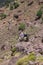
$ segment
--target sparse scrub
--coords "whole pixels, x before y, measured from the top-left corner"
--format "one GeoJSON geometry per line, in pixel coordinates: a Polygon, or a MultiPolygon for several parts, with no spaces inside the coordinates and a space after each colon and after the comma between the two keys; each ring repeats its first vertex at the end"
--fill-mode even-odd
{"type": "Polygon", "coordinates": [[[10,10],[11,10],[15,9],[19,7],[19,3],[17,2],[12,3],[14,4],[10,4],[10,10]]]}
{"type": "Polygon", "coordinates": [[[8,7],[9,7],[9,5],[12,1],[13,3],[13,0],[6,0],[5,2],[5,6],[8,7]]]}
{"type": "Polygon", "coordinates": [[[19,7],[19,3],[18,2],[14,2],[13,7],[14,5],[14,9],[15,9],[19,7]]]}
{"type": "Polygon", "coordinates": [[[3,13],[1,15],[0,13],[0,18],[1,20],[5,18],[6,18],[7,15],[3,13]]]}
{"type": "Polygon", "coordinates": [[[41,9],[37,12],[37,16],[40,17],[42,16],[42,12],[41,9]]]}
{"type": "Polygon", "coordinates": [[[11,48],[12,53],[11,54],[12,57],[15,52],[16,52],[16,48],[14,47],[15,48],[11,48]]]}
{"type": "Polygon", "coordinates": [[[15,52],[16,50],[15,46],[14,48],[11,49],[12,52],[15,52]]]}
{"type": "Polygon", "coordinates": [[[20,23],[19,28],[19,30],[24,30],[25,28],[25,24],[24,23],[20,23]]]}
{"type": "Polygon", "coordinates": [[[13,10],[13,5],[10,5],[10,10],[13,10]]]}
{"type": "Polygon", "coordinates": [[[36,57],[34,54],[35,53],[30,53],[30,54],[23,57],[24,58],[19,59],[16,65],[24,65],[25,62],[27,63],[25,65],[27,65],[29,61],[35,61],[36,57]]]}

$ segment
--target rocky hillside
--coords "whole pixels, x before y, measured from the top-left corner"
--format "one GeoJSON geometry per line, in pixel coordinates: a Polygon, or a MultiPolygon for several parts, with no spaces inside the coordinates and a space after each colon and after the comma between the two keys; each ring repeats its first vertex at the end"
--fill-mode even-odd
{"type": "Polygon", "coordinates": [[[43,65],[43,0],[1,0],[0,3],[0,65],[43,65]]]}

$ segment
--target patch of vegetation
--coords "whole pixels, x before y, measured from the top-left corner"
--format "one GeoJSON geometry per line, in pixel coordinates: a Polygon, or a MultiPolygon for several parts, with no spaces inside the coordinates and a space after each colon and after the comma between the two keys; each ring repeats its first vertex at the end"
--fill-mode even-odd
{"type": "Polygon", "coordinates": [[[16,65],[27,65],[29,61],[35,61],[36,57],[34,53],[30,53],[29,55],[24,56],[24,57],[19,59],[16,65]]]}
{"type": "Polygon", "coordinates": [[[42,16],[42,12],[41,9],[37,12],[37,16],[40,17],[42,16]]]}
{"type": "Polygon", "coordinates": [[[6,0],[5,3],[6,7],[8,7],[10,2],[10,0],[6,0]]]}
{"type": "Polygon", "coordinates": [[[10,4],[10,10],[13,10],[14,9],[12,4],[11,6],[10,4]]]}
{"type": "Polygon", "coordinates": [[[16,52],[17,49],[14,47],[12,48],[11,49],[12,53],[11,54],[12,57],[16,52]]]}
{"type": "Polygon", "coordinates": [[[5,18],[6,18],[7,15],[3,13],[1,15],[0,13],[0,18],[1,20],[5,18]]]}
{"type": "Polygon", "coordinates": [[[16,50],[15,46],[14,48],[11,49],[12,52],[15,52],[16,50]]]}
{"type": "Polygon", "coordinates": [[[19,28],[19,30],[24,30],[25,28],[25,24],[24,23],[20,23],[19,28]]]}
{"type": "Polygon", "coordinates": [[[14,4],[13,5],[15,9],[19,7],[19,3],[18,2],[14,2],[14,4]]]}
{"type": "Polygon", "coordinates": [[[37,59],[39,62],[43,62],[43,56],[38,56],[37,59]]]}
{"type": "Polygon", "coordinates": [[[12,3],[14,4],[10,4],[10,10],[11,10],[15,9],[19,7],[19,3],[17,2],[12,3]]]}

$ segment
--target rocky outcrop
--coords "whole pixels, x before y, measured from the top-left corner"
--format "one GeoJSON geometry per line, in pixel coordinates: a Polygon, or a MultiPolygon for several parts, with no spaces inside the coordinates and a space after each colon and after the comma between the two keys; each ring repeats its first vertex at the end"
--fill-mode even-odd
{"type": "Polygon", "coordinates": [[[18,51],[27,53],[28,54],[31,52],[39,53],[43,55],[43,45],[39,43],[40,44],[36,44],[32,45],[34,44],[30,42],[20,42],[16,44],[15,47],[16,47],[18,51]]]}
{"type": "Polygon", "coordinates": [[[18,43],[14,46],[19,50],[17,51],[21,51],[24,52],[28,54],[33,51],[33,47],[31,43],[29,42],[21,42],[19,43],[18,43]]]}

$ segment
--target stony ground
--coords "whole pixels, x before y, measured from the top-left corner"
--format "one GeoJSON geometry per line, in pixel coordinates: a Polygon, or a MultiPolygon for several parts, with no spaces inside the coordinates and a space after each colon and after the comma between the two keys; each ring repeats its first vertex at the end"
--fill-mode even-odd
{"type": "MultiPolygon", "coordinates": [[[[41,6],[43,6],[43,3],[42,2],[40,3],[41,0],[37,1],[39,0],[17,0],[18,3],[19,1],[19,7],[17,9],[9,10],[9,6],[7,9],[4,5],[4,7],[0,8],[0,14],[1,12],[1,11],[6,14],[7,14],[7,17],[4,19],[0,20],[0,65],[6,65],[4,64],[9,65],[16,65],[17,60],[20,58],[24,57],[24,55],[31,53],[29,52],[33,52],[37,55],[35,56],[40,56],[40,54],[43,58],[43,23],[40,22],[43,22],[42,17],[43,19],[43,13],[42,16],[40,19],[36,20],[35,21],[36,17],[37,11],[42,7],[42,11],[43,11],[43,7],[41,6]],[[19,42],[18,39],[18,35],[19,31],[18,30],[18,25],[22,22],[26,24],[26,29],[23,31],[26,32],[28,35],[29,33],[29,41],[27,42],[19,42]],[[15,47],[14,46],[17,48],[18,48],[18,52],[14,53],[14,56],[11,56],[12,51],[11,53],[11,47],[15,47]],[[4,51],[2,48],[4,44],[5,47],[4,51]],[[14,15],[17,15],[18,17],[19,18],[15,18],[14,15]]],[[[43,65],[43,59],[42,62],[41,61],[39,65],[43,65]]]]}

